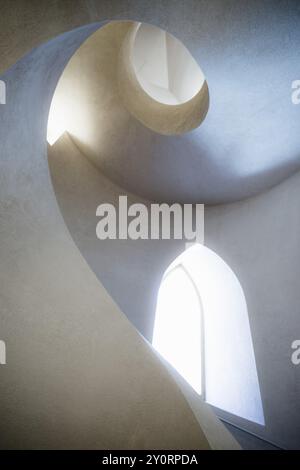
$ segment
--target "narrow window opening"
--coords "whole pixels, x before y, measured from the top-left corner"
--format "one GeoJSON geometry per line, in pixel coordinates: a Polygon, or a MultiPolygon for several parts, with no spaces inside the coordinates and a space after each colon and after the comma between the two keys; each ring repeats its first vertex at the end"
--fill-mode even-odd
{"type": "Polygon", "coordinates": [[[173,366],[201,397],[216,408],[264,426],[264,416],[246,300],[240,283],[231,269],[216,253],[200,244],[195,244],[176,259],[166,271],[159,290],[153,335],[153,347],[173,366]]]}
{"type": "Polygon", "coordinates": [[[174,367],[199,394],[203,395],[203,386],[204,358],[202,340],[202,309],[199,297],[193,282],[183,266],[179,265],[166,274],[159,291],[156,314],[153,342],[154,348],[167,360],[171,363],[174,367]]]}

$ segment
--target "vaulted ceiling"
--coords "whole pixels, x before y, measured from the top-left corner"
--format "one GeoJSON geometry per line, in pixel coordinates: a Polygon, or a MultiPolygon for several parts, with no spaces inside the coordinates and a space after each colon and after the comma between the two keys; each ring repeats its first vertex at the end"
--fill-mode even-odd
{"type": "MultiPolygon", "coordinates": [[[[103,82],[107,73],[102,66],[116,56],[117,40],[101,45],[101,31],[96,32],[77,53],[81,61],[74,72],[78,74],[83,63],[88,72],[77,76],[82,90],[89,84],[98,108],[91,109],[90,119],[94,126],[93,147],[86,145],[85,152],[94,159],[104,173],[124,188],[148,199],[185,202],[202,202],[212,204],[241,199],[257,193],[277,183],[300,168],[300,109],[291,103],[291,82],[298,78],[300,51],[300,5],[293,1],[263,2],[254,1],[244,2],[242,9],[239,2],[213,0],[213,2],[191,1],[189,8],[184,9],[184,18],[180,13],[180,3],[176,3],[166,19],[154,6],[151,12],[129,2],[126,13],[118,11],[118,16],[127,18],[132,10],[132,19],[139,19],[162,27],[179,38],[191,53],[204,72],[209,91],[209,111],[201,126],[180,135],[162,135],[146,126],[125,109],[121,112],[117,97],[111,96],[114,106],[104,99],[103,82]],[[98,50],[92,47],[98,43],[98,50]],[[89,48],[89,55],[84,55],[89,48]]],[[[112,20],[116,15],[118,1],[107,7],[105,17],[111,13],[112,20]]]]}

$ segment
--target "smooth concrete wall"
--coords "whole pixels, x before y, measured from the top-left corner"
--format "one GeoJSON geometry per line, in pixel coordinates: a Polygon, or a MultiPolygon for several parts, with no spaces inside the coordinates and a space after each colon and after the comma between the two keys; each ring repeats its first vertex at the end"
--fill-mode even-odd
{"type": "MultiPolygon", "coordinates": [[[[90,267],[118,305],[143,336],[151,341],[159,286],[164,272],[169,265],[185,248],[183,240],[99,240],[96,236],[96,207],[103,202],[112,204],[117,208],[119,195],[128,195],[128,204],[142,203],[149,207],[150,203],[124,191],[109,180],[84,156],[80,152],[68,135],[64,134],[52,147],[48,145],[48,156],[52,182],[60,209],[70,233],[78,248],[90,267]]],[[[184,395],[207,438],[212,449],[239,449],[238,444],[215,417],[214,413],[175,370],[155,352],[155,354],[168,370],[184,395]]]]}
{"type": "Polygon", "coordinates": [[[64,134],[53,146],[48,146],[49,165],[56,197],[66,224],[75,243],[93,271],[110,294],[137,329],[151,342],[153,330],[157,296],[161,280],[165,271],[175,258],[185,250],[185,242],[180,240],[99,240],[96,235],[96,226],[99,220],[96,216],[96,208],[103,203],[110,203],[118,210],[118,197],[125,194],[128,198],[128,205],[135,203],[143,203],[150,209],[150,202],[128,193],[116,185],[103,175],[96,166],[83,156],[70,138],[68,134],[64,134]]]}
{"type": "Polygon", "coordinates": [[[298,202],[300,197],[300,174],[298,173],[276,187],[257,197],[233,204],[207,207],[205,213],[205,237],[206,245],[222,257],[234,271],[241,283],[246,297],[253,340],[266,424],[262,427],[231,417],[232,422],[270,440],[283,447],[300,448],[300,368],[291,363],[291,343],[300,337],[300,291],[299,287],[300,271],[300,215],[298,202]]]}
{"type": "Polygon", "coordinates": [[[0,199],[1,203],[0,299],[1,303],[0,331],[7,348],[7,365],[1,366],[0,395],[1,422],[0,427],[0,448],[210,448],[208,442],[192,411],[178,387],[158,359],[121,312],[88,266],[71,239],[57,205],[50,179],[47,158],[46,135],[47,115],[56,81],[69,57],[79,45],[96,27],[91,26],[67,35],[34,51],[11,69],[4,78],[10,91],[10,99],[0,115],[1,167],[0,199]]]}
{"type": "MultiPolygon", "coordinates": [[[[296,175],[278,187],[253,199],[227,206],[205,207],[205,244],[221,256],[237,274],[246,295],[266,424],[260,426],[219,410],[218,415],[249,431],[269,440],[282,447],[299,447],[299,415],[297,371],[290,361],[290,347],[292,340],[300,336],[297,305],[299,299],[296,287],[300,259],[297,253],[297,240],[299,236],[300,222],[296,204],[290,209],[290,201],[297,197],[300,175],[296,175]],[[295,234],[292,245],[281,239],[290,240],[290,231],[295,234]],[[288,249],[288,258],[282,261],[288,249]],[[272,292],[281,299],[280,304],[272,292]],[[268,306],[265,313],[261,305],[268,306]],[[256,298],[258,288],[261,295],[256,298]],[[269,286],[273,279],[274,286],[269,286]],[[282,377],[284,382],[279,386],[282,377]]],[[[66,133],[53,147],[47,147],[52,180],[59,206],[72,237],[91,268],[127,316],[142,334],[151,341],[157,293],[161,277],[166,268],[185,247],[180,241],[163,241],[97,240],[95,233],[96,219],[94,210],[102,201],[117,205],[119,195],[127,193],[102,175],[96,167],[80,153],[66,133]]],[[[137,202],[150,203],[128,193],[129,203],[137,202]]],[[[187,395],[196,398],[191,389],[187,395]]],[[[245,433],[243,443],[248,441],[245,433]]],[[[249,446],[254,445],[249,437],[249,446]]]]}
{"type": "MultiPolygon", "coordinates": [[[[1,304],[0,331],[7,348],[6,365],[1,366],[0,395],[1,420],[0,427],[0,449],[101,448],[208,449],[216,446],[214,432],[203,431],[201,424],[177,383],[146,341],[136,331],[93,273],[73,242],[59,210],[51,182],[47,158],[46,132],[48,111],[57,80],[68,60],[75,50],[99,25],[92,25],[64,35],[34,51],[19,62],[4,77],[10,91],[10,99],[0,115],[1,166],[0,197],[1,204],[0,297],[1,304]]],[[[223,435],[222,447],[236,448],[235,441],[217,419],[211,414],[212,427],[223,435]]]]}

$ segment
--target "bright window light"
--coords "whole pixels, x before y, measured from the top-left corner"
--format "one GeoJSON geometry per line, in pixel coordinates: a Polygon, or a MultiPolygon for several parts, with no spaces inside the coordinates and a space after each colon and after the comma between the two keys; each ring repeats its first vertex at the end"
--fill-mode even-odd
{"type": "Polygon", "coordinates": [[[160,28],[147,24],[140,24],[135,40],[133,51],[133,64],[137,79],[144,90],[147,94],[157,101],[169,105],[177,105],[188,101],[194,97],[201,89],[205,80],[204,76],[199,66],[190,53],[180,41],[160,28]]]}
{"type": "Polygon", "coordinates": [[[201,307],[196,289],[183,267],[179,266],[169,272],[164,279],[160,288],[158,296],[153,342],[154,348],[167,360],[172,364],[175,368],[200,395],[201,392],[201,307]]]}
{"type": "Polygon", "coordinates": [[[153,337],[153,347],[170,362],[173,366],[207,402],[220,409],[260,424],[264,424],[264,417],[246,301],[241,285],[232,270],[216,253],[200,244],[197,244],[188,249],[173,262],[166,272],[159,290],[153,337]]]}

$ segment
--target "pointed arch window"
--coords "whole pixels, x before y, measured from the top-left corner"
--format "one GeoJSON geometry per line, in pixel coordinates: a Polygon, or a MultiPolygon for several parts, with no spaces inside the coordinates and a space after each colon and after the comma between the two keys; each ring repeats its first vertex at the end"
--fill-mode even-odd
{"type": "Polygon", "coordinates": [[[205,373],[204,366],[204,358],[203,315],[201,303],[196,286],[188,272],[181,263],[166,273],[164,277],[159,291],[156,314],[153,341],[153,345],[156,350],[175,367],[175,368],[200,395],[204,396],[205,373]]]}
{"type": "Polygon", "coordinates": [[[195,244],[176,259],[165,272],[159,289],[152,342],[155,349],[174,367],[202,398],[215,407],[229,413],[260,424],[264,424],[264,416],[247,307],[243,290],[237,278],[229,266],[215,253],[203,245],[195,244]]]}

